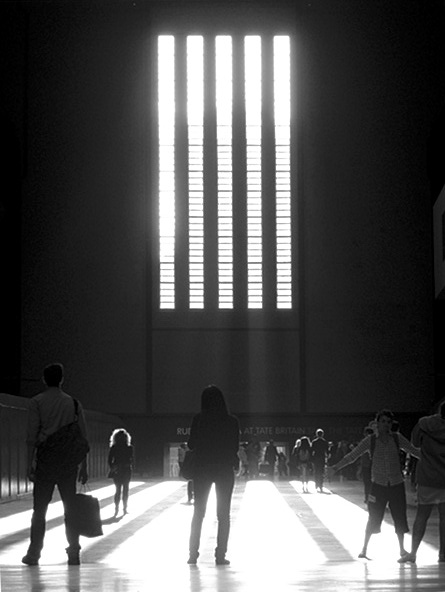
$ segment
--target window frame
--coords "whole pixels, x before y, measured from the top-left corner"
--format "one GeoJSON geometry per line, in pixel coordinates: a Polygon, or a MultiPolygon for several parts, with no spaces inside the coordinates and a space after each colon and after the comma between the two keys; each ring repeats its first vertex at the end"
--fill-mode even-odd
{"type": "MultiPolygon", "coordinates": [[[[159,308],[159,200],[157,134],[157,125],[153,126],[152,153],[152,244],[152,283],[151,308],[155,326],[191,326],[214,327],[232,325],[236,327],[245,326],[250,328],[298,326],[300,299],[301,254],[299,249],[300,235],[300,203],[297,178],[298,142],[296,112],[297,59],[295,26],[289,18],[289,6],[279,3],[283,11],[278,10],[278,16],[269,6],[254,15],[242,7],[242,19],[236,18],[228,24],[227,14],[221,15],[221,20],[215,17],[225,3],[216,3],[212,10],[216,10],[212,16],[195,13],[196,6],[186,3],[174,11],[179,13],[175,19],[171,12],[165,13],[165,6],[158,4],[153,13],[156,17],[152,24],[152,65],[156,62],[157,40],[159,35],[170,34],[176,38],[190,34],[209,36],[224,34],[237,38],[244,35],[258,34],[264,39],[276,35],[288,35],[291,43],[291,70],[294,74],[291,81],[291,183],[292,267],[292,308],[276,308],[275,299],[266,293],[263,308],[257,309],[246,308],[247,296],[234,296],[233,308],[220,308],[206,304],[203,309],[189,308],[187,298],[177,292],[175,309],[159,308]],[[269,13],[267,19],[263,12],[269,13]]],[[[157,121],[157,68],[153,66],[152,89],[154,122],[157,121]]],[[[247,286],[240,270],[244,263],[234,273],[234,290],[238,295],[238,289],[246,291],[247,286]]],[[[179,260],[175,285],[188,281],[186,275],[189,267],[179,260]]],[[[246,241],[245,237],[236,236],[238,227],[244,223],[239,219],[233,230],[235,241],[246,241]]],[[[188,243],[184,241],[176,252],[188,253],[188,243]]],[[[233,214],[235,218],[237,205],[233,203],[233,214]]],[[[213,294],[212,301],[217,303],[218,299],[213,294]]],[[[271,263],[266,259],[267,265],[269,271],[271,263]]],[[[178,216],[184,215],[180,210],[178,216]]]]}

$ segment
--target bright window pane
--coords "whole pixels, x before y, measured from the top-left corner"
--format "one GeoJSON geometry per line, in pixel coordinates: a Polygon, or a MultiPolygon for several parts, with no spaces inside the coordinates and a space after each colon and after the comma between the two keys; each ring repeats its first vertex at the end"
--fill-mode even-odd
{"type": "Polygon", "coordinates": [[[288,36],[275,36],[274,41],[274,114],[275,136],[276,182],[276,225],[277,249],[276,272],[276,305],[278,309],[292,308],[292,262],[291,251],[292,235],[291,220],[290,133],[290,40],[288,36]]]}
{"type": "Polygon", "coordinates": [[[246,138],[246,147],[247,161],[246,165],[247,197],[247,293],[248,308],[262,308],[262,223],[261,166],[262,110],[262,103],[261,48],[261,38],[257,36],[246,36],[245,41],[245,74],[244,78],[245,88],[246,138]]]}
{"type": "Polygon", "coordinates": [[[187,41],[187,116],[188,138],[189,226],[189,305],[191,309],[204,309],[204,169],[204,124],[203,120],[204,104],[203,36],[188,36],[187,41]]]}
{"type": "Polygon", "coordinates": [[[232,81],[232,38],[228,36],[217,36],[215,45],[216,51],[215,69],[216,79],[217,155],[217,173],[218,177],[217,184],[218,218],[218,308],[233,308],[233,220],[232,191],[233,187],[232,170],[232,81]]]}
{"type": "Polygon", "coordinates": [[[175,131],[175,100],[174,89],[175,83],[174,68],[175,45],[173,36],[159,36],[158,41],[158,120],[159,156],[159,221],[160,251],[160,307],[170,309],[175,307],[175,268],[174,264],[175,244],[175,191],[174,187],[175,165],[174,147],[175,131]]]}
{"type": "Polygon", "coordinates": [[[237,255],[234,247],[245,244],[247,263],[247,308],[263,309],[264,273],[263,250],[274,241],[276,254],[274,278],[267,278],[275,287],[276,309],[290,309],[293,305],[292,249],[291,138],[291,56],[289,36],[280,35],[273,38],[273,92],[263,100],[262,53],[267,50],[259,35],[245,35],[242,49],[238,49],[230,35],[217,35],[214,40],[215,54],[205,56],[205,38],[201,35],[191,35],[186,38],[185,72],[176,81],[175,64],[175,36],[162,34],[158,39],[158,99],[159,255],[160,308],[171,309],[176,307],[175,281],[177,270],[175,254],[181,246],[176,224],[176,200],[186,198],[188,217],[181,229],[186,232],[184,247],[188,244],[187,257],[188,268],[186,292],[190,309],[203,309],[205,305],[206,277],[204,270],[207,249],[216,250],[217,278],[217,302],[211,304],[221,309],[232,309],[234,305],[234,282],[236,262],[245,258],[237,255]],[[263,223],[263,184],[271,187],[270,168],[263,170],[263,116],[274,124],[274,161],[275,217],[272,234],[263,223]],[[233,65],[244,58],[243,89],[244,104],[235,105],[233,65]],[[245,169],[239,169],[241,176],[234,177],[233,146],[245,150],[245,169]],[[233,126],[234,113],[245,115],[245,127],[241,130],[233,126]],[[206,219],[207,212],[215,213],[214,208],[204,206],[212,203],[216,189],[216,236],[214,225],[215,219],[206,219]],[[244,198],[247,217],[245,224],[236,220],[236,213],[244,210],[244,198]],[[234,208],[234,195],[242,200],[240,210],[234,208]],[[175,105],[175,96],[184,96],[185,104],[175,105]],[[179,136],[174,126],[178,115],[181,127],[179,136]],[[206,80],[206,72],[214,72],[215,80],[206,80]],[[242,233],[244,239],[234,243],[234,237],[242,233]],[[205,117],[205,113],[215,114],[216,120],[205,117]],[[185,87],[176,89],[183,79],[185,87]],[[205,236],[210,241],[207,247],[204,241],[205,236]],[[204,194],[207,187],[211,190],[209,195],[204,194]],[[213,64],[204,70],[204,63],[213,64]],[[205,171],[209,171],[209,178],[204,178],[205,171]],[[177,188],[181,187],[181,195],[176,194],[177,188]],[[177,145],[178,138],[185,144],[177,145]],[[207,129],[207,121],[213,124],[207,129]]]}

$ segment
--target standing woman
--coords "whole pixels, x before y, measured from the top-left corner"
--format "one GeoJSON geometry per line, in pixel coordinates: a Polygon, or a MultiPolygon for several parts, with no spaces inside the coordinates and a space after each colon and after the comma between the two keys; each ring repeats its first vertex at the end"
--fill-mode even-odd
{"type": "Polygon", "coordinates": [[[312,454],[312,449],[310,441],[307,436],[303,436],[300,441],[300,444],[298,452],[298,457],[299,465],[301,473],[301,477],[302,487],[303,493],[309,493],[308,487],[309,473],[312,454]]]}
{"type": "Polygon", "coordinates": [[[110,448],[108,458],[108,462],[110,469],[109,476],[113,479],[116,489],[114,498],[115,508],[115,512],[114,516],[117,516],[120,502],[122,495],[123,509],[123,513],[127,515],[129,488],[132,472],[134,457],[134,449],[131,443],[131,436],[125,429],[122,428],[113,430],[110,440],[110,448]]]}
{"type": "Polygon", "coordinates": [[[239,448],[239,426],[237,418],[229,414],[223,394],[218,387],[212,385],[205,388],[201,397],[201,412],[193,418],[188,446],[195,454],[194,493],[195,498],[189,545],[189,564],[196,564],[199,554],[199,548],[202,525],[206,510],[209,493],[214,482],[216,491],[218,530],[217,535],[217,545],[215,551],[215,561],[217,565],[227,565],[231,563],[225,558],[230,528],[230,510],[231,500],[234,484],[234,471],[239,467],[239,460],[237,455],[239,448]]]}

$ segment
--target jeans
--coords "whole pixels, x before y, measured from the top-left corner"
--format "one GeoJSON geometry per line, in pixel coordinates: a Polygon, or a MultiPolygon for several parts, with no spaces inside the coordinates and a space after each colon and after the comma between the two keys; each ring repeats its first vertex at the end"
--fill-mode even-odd
{"type": "Polygon", "coordinates": [[[203,520],[205,516],[208,498],[213,482],[215,487],[217,506],[217,518],[218,522],[217,541],[217,546],[215,550],[215,557],[224,559],[227,549],[230,527],[230,511],[231,499],[234,486],[234,472],[232,468],[228,468],[214,473],[203,474],[196,476],[193,481],[194,491],[194,512],[191,525],[191,530],[189,546],[190,556],[197,557],[199,553],[199,547],[203,520]]]}
{"type": "Polygon", "coordinates": [[[79,542],[79,535],[76,531],[75,526],[75,517],[70,517],[70,504],[76,493],[77,468],[72,475],[56,481],[45,481],[37,479],[34,484],[33,493],[33,513],[31,521],[30,542],[28,554],[35,558],[39,558],[43,547],[46,527],[46,515],[48,506],[51,501],[56,484],[57,486],[63,503],[66,535],[69,547],[69,551],[76,551],[80,549],[79,542]]]}
{"type": "Polygon", "coordinates": [[[319,489],[323,488],[324,481],[325,465],[324,461],[318,462],[313,461],[313,465],[314,473],[315,487],[319,489]]]}

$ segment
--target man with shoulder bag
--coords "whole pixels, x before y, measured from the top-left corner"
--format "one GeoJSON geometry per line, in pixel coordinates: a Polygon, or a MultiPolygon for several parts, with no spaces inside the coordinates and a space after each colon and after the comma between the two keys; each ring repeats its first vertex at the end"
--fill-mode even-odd
{"type": "Polygon", "coordinates": [[[87,468],[87,455],[89,448],[83,409],[80,403],[62,390],[64,371],[62,364],[51,364],[44,368],[43,379],[47,389],[31,399],[28,417],[27,442],[28,456],[28,477],[34,482],[33,493],[33,513],[31,521],[30,542],[26,555],[22,558],[22,562],[28,565],[38,565],[43,546],[46,526],[46,513],[56,485],[63,503],[67,544],[68,565],[80,565],[79,534],[76,529],[76,523],[73,509],[76,492],[76,482],[86,483],[88,479],[87,468]]]}

